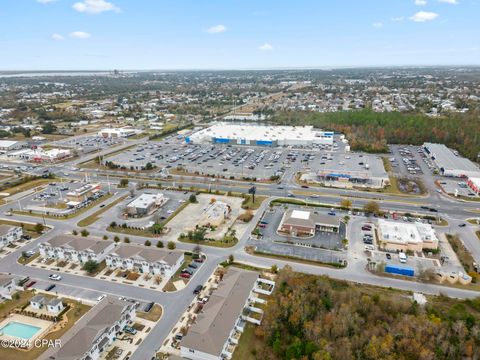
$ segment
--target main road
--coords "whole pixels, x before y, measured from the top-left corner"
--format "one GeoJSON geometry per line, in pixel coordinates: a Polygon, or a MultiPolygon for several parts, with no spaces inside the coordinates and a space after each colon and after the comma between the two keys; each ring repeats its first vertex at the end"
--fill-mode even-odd
{"type": "MultiPolygon", "coordinates": [[[[194,298],[193,289],[196,285],[204,283],[219,263],[233,253],[236,260],[259,267],[269,268],[274,264],[281,267],[288,265],[297,271],[318,275],[326,275],[333,278],[361,283],[431,294],[442,294],[458,298],[470,298],[478,296],[478,292],[462,289],[382,277],[366,271],[364,262],[351,256],[348,265],[345,269],[336,269],[255,256],[245,252],[245,245],[253,228],[268,205],[265,200],[236,245],[230,249],[203,246],[203,251],[207,256],[207,260],[188,284],[182,291],[168,293],[71,274],[62,274],[62,285],[86,289],[115,296],[123,296],[146,301],[153,301],[162,305],[164,310],[162,318],[140,345],[138,350],[131,356],[131,360],[150,360],[157,349],[163,344],[170,331],[194,298]]],[[[431,215],[437,214],[448,219],[451,227],[455,227],[469,217],[474,217],[479,205],[472,202],[461,202],[436,193],[431,193],[424,197],[407,197],[389,194],[321,188],[309,189],[302,188],[293,181],[293,175],[283,179],[283,184],[257,184],[257,194],[271,198],[284,197],[290,193],[300,199],[332,205],[338,205],[341,199],[345,197],[352,200],[354,207],[360,208],[369,201],[375,200],[379,202],[384,210],[420,213],[431,215]],[[437,212],[423,211],[421,206],[426,204],[437,212]]],[[[72,230],[80,219],[92,214],[99,209],[99,204],[77,218],[64,220],[46,219],[46,223],[54,229],[0,260],[0,272],[10,273],[17,276],[29,276],[47,283],[51,271],[37,268],[33,271],[31,267],[23,266],[17,263],[20,252],[36,248],[40,243],[57,234],[64,234],[72,230]]],[[[132,182],[138,181],[160,183],[165,186],[181,185],[185,188],[209,188],[214,190],[241,192],[245,193],[251,185],[242,181],[220,180],[210,181],[197,177],[174,176],[170,179],[161,178],[158,173],[141,179],[131,178],[132,182]]],[[[52,171],[60,176],[78,180],[83,179],[84,174],[70,169],[80,161],[76,161],[52,167],[52,171]]],[[[113,171],[92,171],[92,177],[101,182],[118,182],[119,176],[126,177],[113,171]]],[[[466,243],[480,264],[480,252],[476,243],[473,241],[466,243]]],[[[16,215],[15,220],[36,222],[38,218],[16,215]]],[[[107,203],[113,202],[128,191],[120,189],[107,203]]],[[[192,244],[177,243],[177,249],[188,250],[194,248],[192,244]]],[[[145,239],[137,236],[129,236],[132,242],[143,243],[145,239]]],[[[9,209],[9,204],[0,206],[0,215],[9,209]]],[[[128,142],[115,149],[124,149],[134,143],[128,142]]],[[[91,235],[104,235],[97,230],[92,229],[91,235]]],[[[99,154],[91,154],[88,159],[93,158],[99,154]]]]}

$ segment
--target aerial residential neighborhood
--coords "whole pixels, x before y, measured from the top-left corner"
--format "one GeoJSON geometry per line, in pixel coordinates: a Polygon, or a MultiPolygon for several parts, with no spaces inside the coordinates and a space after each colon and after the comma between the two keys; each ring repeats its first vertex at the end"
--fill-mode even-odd
{"type": "Polygon", "coordinates": [[[233,1],[22,0],[0,2],[0,110],[0,360],[480,360],[480,108],[479,3],[467,0],[233,1]]]}

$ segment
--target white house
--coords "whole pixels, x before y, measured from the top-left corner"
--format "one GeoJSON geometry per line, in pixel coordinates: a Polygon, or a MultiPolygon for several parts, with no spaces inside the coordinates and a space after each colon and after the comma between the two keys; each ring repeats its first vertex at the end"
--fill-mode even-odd
{"type": "Polygon", "coordinates": [[[40,310],[44,307],[46,303],[46,299],[44,296],[40,295],[36,295],[30,299],[30,303],[31,307],[35,309],[40,310]]]}
{"type": "Polygon", "coordinates": [[[1,226],[0,224],[0,249],[16,241],[20,240],[23,234],[23,230],[22,228],[17,226],[7,225],[2,224],[1,226]]]}
{"type": "Polygon", "coordinates": [[[55,315],[59,314],[64,308],[64,306],[62,300],[58,298],[54,298],[47,303],[47,311],[55,315]]]}
{"type": "Polygon", "coordinates": [[[119,244],[105,258],[107,266],[114,268],[121,268],[127,270],[135,270],[145,274],[160,275],[170,277],[180,268],[184,261],[184,252],[151,248],[147,248],[137,245],[123,244],[119,244]]]}
{"type": "Polygon", "coordinates": [[[88,261],[92,261],[101,262],[105,257],[114,247],[114,242],[112,241],[101,240],[92,238],[78,237],[71,235],[59,235],[39,245],[40,255],[44,258],[48,258],[75,262],[78,263],[84,263],[88,261]]]}
{"type": "Polygon", "coordinates": [[[116,339],[121,331],[134,320],[136,315],[135,308],[135,304],[122,300],[107,296],[79,320],[76,323],[73,327],[60,338],[62,346],[49,348],[37,359],[42,360],[98,360],[104,350],[108,348],[116,339]]]}

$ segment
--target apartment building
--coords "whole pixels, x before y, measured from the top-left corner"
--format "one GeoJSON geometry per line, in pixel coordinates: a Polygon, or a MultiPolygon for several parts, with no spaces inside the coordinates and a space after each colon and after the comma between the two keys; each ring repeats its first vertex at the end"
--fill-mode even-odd
{"type": "Polygon", "coordinates": [[[247,321],[259,325],[263,315],[263,311],[255,307],[255,303],[265,303],[263,299],[259,298],[258,294],[270,295],[275,285],[273,281],[259,278],[259,273],[231,267],[220,282],[197,317],[195,322],[190,328],[187,334],[180,343],[181,357],[196,360],[212,360],[231,359],[236,346],[247,321]]]}
{"type": "Polygon", "coordinates": [[[114,268],[120,268],[126,270],[134,270],[141,273],[171,277],[182,265],[184,261],[184,256],[183,252],[166,250],[151,248],[147,248],[142,246],[126,244],[118,244],[105,258],[107,266],[114,268]]]}
{"type": "Polygon", "coordinates": [[[39,360],[97,360],[101,357],[104,350],[115,341],[119,333],[123,331],[124,327],[133,321],[136,315],[135,304],[114,298],[108,296],[95,306],[86,314],[65,334],[60,338],[62,346],[58,347],[50,348],[39,357],[39,360]]]}
{"type": "Polygon", "coordinates": [[[59,235],[39,245],[40,254],[43,258],[47,258],[70,261],[80,263],[84,263],[88,261],[92,261],[101,262],[105,257],[115,246],[115,242],[91,238],[79,237],[71,235],[59,235]]]}
{"type": "Polygon", "coordinates": [[[16,241],[20,240],[23,234],[23,230],[20,226],[5,225],[1,224],[3,225],[0,225],[0,249],[16,241]]]}

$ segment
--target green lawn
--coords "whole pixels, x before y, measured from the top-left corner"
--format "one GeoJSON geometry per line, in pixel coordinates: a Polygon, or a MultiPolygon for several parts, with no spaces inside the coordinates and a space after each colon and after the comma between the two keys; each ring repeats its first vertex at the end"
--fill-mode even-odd
{"type": "Polygon", "coordinates": [[[45,179],[41,178],[43,179],[33,179],[24,183],[19,184],[9,188],[5,188],[0,191],[2,192],[9,193],[10,196],[24,191],[32,189],[36,187],[43,186],[51,182],[55,181],[55,179],[45,179]]]}
{"type": "MultiPolygon", "coordinates": [[[[200,246],[210,246],[222,248],[227,248],[232,247],[237,244],[238,240],[239,239],[235,240],[237,241],[225,242],[222,240],[215,240],[209,241],[211,240],[205,240],[198,242],[200,246]]],[[[189,239],[185,237],[186,238],[179,238],[178,241],[185,243],[196,244],[198,243],[197,242],[189,239]]]]}
{"type": "Polygon", "coordinates": [[[40,256],[40,253],[35,253],[34,255],[28,258],[24,258],[23,256],[19,257],[18,262],[19,263],[23,265],[25,265],[31,262],[40,256]]]}
{"type": "Polygon", "coordinates": [[[268,198],[265,196],[255,196],[255,200],[254,203],[251,195],[249,195],[247,199],[245,199],[242,203],[242,208],[245,209],[249,209],[254,210],[258,209],[264,200],[268,198]]]}

